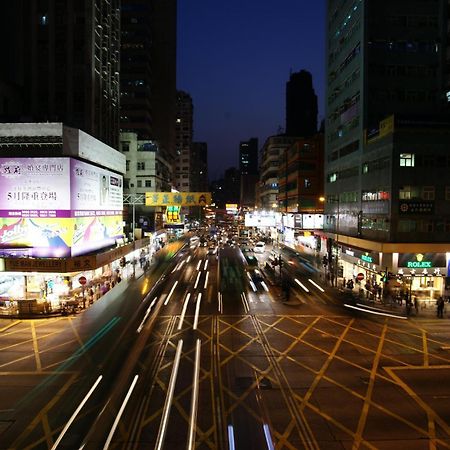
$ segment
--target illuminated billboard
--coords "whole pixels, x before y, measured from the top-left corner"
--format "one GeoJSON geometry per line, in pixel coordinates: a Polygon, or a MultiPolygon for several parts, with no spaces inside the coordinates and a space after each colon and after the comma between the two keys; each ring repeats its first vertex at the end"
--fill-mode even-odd
{"type": "Polygon", "coordinates": [[[114,244],[115,240],[123,236],[122,223],[122,211],[123,183],[122,176],[75,159],[65,158],[0,158],[0,248],[23,249],[29,256],[56,257],[75,256],[114,244]]]}
{"type": "Polygon", "coordinates": [[[276,227],[276,218],[275,214],[267,215],[263,215],[258,213],[254,214],[250,213],[245,213],[245,226],[250,227],[276,227]]]}
{"type": "Polygon", "coordinates": [[[211,192],[147,192],[145,202],[146,206],[203,206],[211,204],[211,192]]]}

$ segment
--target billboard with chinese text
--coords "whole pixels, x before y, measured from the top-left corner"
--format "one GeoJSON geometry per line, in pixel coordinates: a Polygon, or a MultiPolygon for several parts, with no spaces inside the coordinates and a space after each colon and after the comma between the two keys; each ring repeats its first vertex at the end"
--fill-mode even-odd
{"type": "Polygon", "coordinates": [[[211,204],[211,192],[146,192],[146,206],[203,206],[211,204]]]}

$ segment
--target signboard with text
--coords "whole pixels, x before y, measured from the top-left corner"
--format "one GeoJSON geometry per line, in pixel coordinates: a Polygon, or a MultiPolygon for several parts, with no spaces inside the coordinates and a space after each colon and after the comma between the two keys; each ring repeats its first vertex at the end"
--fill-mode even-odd
{"type": "Polygon", "coordinates": [[[205,206],[211,204],[211,192],[147,192],[145,202],[146,206],[205,206]]]}
{"type": "Polygon", "coordinates": [[[446,268],[446,253],[441,253],[400,253],[398,259],[398,268],[421,269],[442,268],[446,268]]]}

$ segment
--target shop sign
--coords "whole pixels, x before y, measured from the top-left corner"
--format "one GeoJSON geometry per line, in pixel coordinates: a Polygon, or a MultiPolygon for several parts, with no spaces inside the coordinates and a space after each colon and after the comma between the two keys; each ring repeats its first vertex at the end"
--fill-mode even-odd
{"type": "Polygon", "coordinates": [[[379,265],[379,257],[378,253],[371,253],[367,251],[357,249],[344,246],[343,247],[343,253],[347,255],[352,256],[366,263],[379,265]]]}
{"type": "Polygon", "coordinates": [[[440,267],[446,267],[446,257],[445,253],[423,253],[425,254],[417,253],[418,254],[410,253],[406,253],[404,254],[399,254],[398,267],[403,267],[411,269],[426,269],[440,267]]]}
{"type": "Polygon", "coordinates": [[[399,213],[404,215],[411,214],[434,214],[434,201],[402,201],[399,205],[399,213]]]}
{"type": "Polygon", "coordinates": [[[145,202],[146,206],[169,206],[173,205],[186,206],[205,206],[211,204],[211,193],[209,192],[146,192],[146,197],[145,202]]]}
{"type": "Polygon", "coordinates": [[[78,257],[68,258],[66,264],[66,272],[73,272],[89,270],[97,268],[96,263],[96,256],[85,256],[83,257],[78,257]]]}
{"type": "Polygon", "coordinates": [[[65,259],[35,258],[10,258],[12,259],[5,258],[5,270],[15,272],[21,271],[26,272],[65,272],[66,268],[65,259]]]}
{"type": "Polygon", "coordinates": [[[360,259],[363,261],[370,263],[373,263],[373,258],[367,254],[363,254],[360,259]]]}
{"type": "Polygon", "coordinates": [[[131,243],[126,245],[112,250],[107,252],[96,255],[96,267],[101,267],[118,259],[123,256],[127,255],[129,253],[135,249],[133,243],[131,243]]]}

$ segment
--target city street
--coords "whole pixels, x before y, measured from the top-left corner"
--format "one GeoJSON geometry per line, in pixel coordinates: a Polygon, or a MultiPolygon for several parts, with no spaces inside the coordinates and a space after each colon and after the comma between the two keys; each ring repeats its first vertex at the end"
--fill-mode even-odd
{"type": "Polygon", "coordinates": [[[90,448],[308,449],[393,448],[422,449],[450,448],[450,396],[447,384],[450,374],[450,330],[447,320],[378,316],[344,307],[334,292],[300,267],[291,272],[290,299],[285,304],[276,274],[262,269],[270,251],[258,256],[260,275],[247,265],[239,248],[226,246],[213,255],[204,247],[184,248],[171,260],[163,259],[139,279],[122,282],[87,310],[72,316],[38,320],[0,320],[0,447],[17,449],[90,448]]]}

